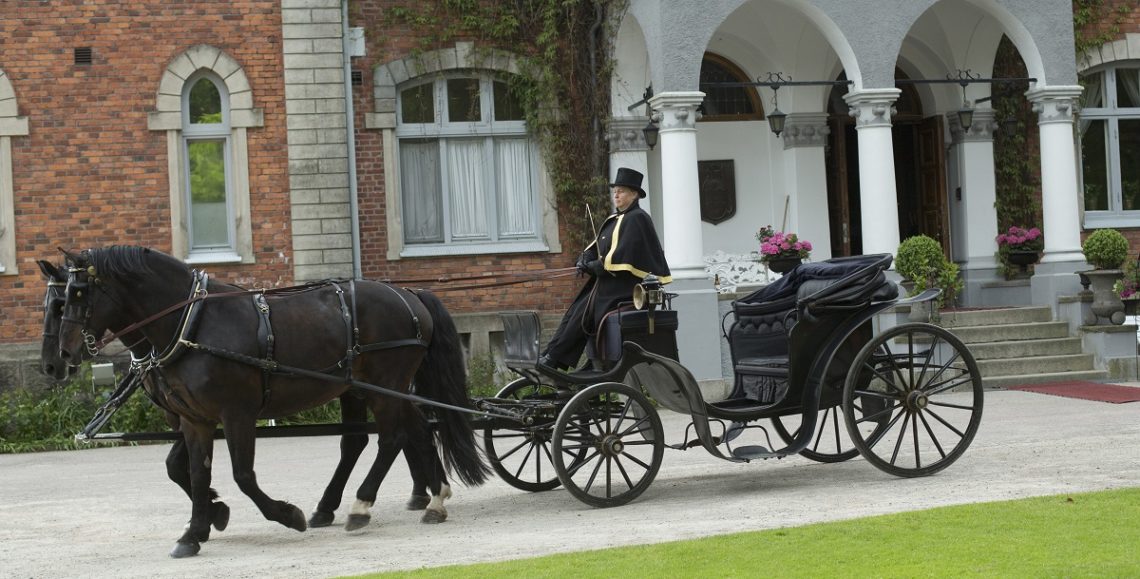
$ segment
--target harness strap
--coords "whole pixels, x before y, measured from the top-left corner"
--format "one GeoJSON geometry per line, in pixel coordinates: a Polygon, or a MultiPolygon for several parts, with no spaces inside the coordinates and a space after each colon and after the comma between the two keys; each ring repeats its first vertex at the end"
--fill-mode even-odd
{"type": "MultiPolygon", "coordinates": [[[[346,350],[346,356],[336,365],[344,367],[346,381],[352,381],[352,369],[357,353],[353,329],[355,315],[355,311],[350,311],[346,302],[343,290],[338,283],[333,282],[332,284],[339,300],[341,315],[345,325],[346,337],[345,336],[346,350]]],[[[351,286],[354,294],[354,284],[351,286]]],[[[355,299],[353,299],[353,305],[355,308],[355,299]]]]}
{"type": "MultiPolygon", "coordinates": [[[[264,294],[254,294],[253,303],[258,316],[258,324],[257,337],[261,358],[270,361],[274,360],[274,347],[275,339],[271,323],[269,305],[264,294]]],[[[263,369],[262,376],[262,409],[268,404],[271,392],[269,383],[270,373],[263,369]]]]}

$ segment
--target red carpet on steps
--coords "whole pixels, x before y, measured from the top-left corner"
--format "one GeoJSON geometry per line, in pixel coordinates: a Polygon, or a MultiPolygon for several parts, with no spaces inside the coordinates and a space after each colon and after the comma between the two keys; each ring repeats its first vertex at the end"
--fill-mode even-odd
{"type": "Polygon", "coordinates": [[[1140,401],[1140,388],[1110,384],[1106,384],[1084,381],[1069,381],[1044,384],[1030,384],[1006,387],[1007,390],[1014,390],[1052,395],[1057,396],[1113,403],[1123,403],[1140,401]]]}

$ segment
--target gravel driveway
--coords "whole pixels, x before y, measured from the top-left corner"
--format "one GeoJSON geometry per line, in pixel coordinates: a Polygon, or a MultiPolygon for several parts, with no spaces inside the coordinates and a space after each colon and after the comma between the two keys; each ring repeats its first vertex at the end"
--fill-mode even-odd
{"type": "MultiPolygon", "coordinates": [[[[682,452],[668,450],[655,484],[633,503],[616,509],[594,509],[581,504],[562,489],[536,494],[516,490],[496,478],[481,488],[457,488],[446,524],[420,525],[419,514],[402,510],[411,486],[402,459],[397,461],[374,509],[372,525],[352,535],[343,531],[344,512],[365,469],[359,468],[333,527],[299,533],[266,521],[232,481],[224,442],[216,446],[214,485],[233,509],[228,530],[214,533],[198,557],[175,561],[166,556],[189,516],[189,502],[164,473],[166,445],[0,456],[0,577],[243,577],[308,578],[526,557],[552,553],[666,541],[967,503],[1140,485],[1140,403],[1115,405],[1019,392],[991,391],[987,396],[981,431],[961,460],[933,477],[903,480],[881,472],[859,458],[842,464],[819,464],[799,457],[748,464],[721,462],[699,449],[682,452]]],[[[257,471],[260,484],[272,497],[292,501],[307,512],[313,508],[335,464],[338,444],[334,437],[259,440],[257,471]]],[[[666,433],[680,433],[687,417],[666,414],[666,433]]]]}

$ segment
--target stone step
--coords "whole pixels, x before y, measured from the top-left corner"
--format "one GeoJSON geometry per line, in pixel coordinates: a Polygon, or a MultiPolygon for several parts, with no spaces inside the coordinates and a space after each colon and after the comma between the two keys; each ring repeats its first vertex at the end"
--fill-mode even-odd
{"type": "Polygon", "coordinates": [[[1053,356],[1040,356],[1011,359],[996,359],[979,361],[978,365],[983,378],[1014,375],[1043,374],[1053,374],[1057,373],[1094,370],[1094,358],[1092,354],[1076,354],[1053,356]]]}
{"type": "Polygon", "coordinates": [[[1044,356],[1075,354],[1083,353],[1081,339],[1076,337],[1060,338],[972,343],[968,346],[977,361],[1044,356]]]}
{"type": "Polygon", "coordinates": [[[999,325],[1047,322],[1052,321],[1052,310],[1047,306],[1032,306],[1030,307],[1013,307],[978,310],[967,310],[942,312],[939,325],[945,328],[973,327],[999,325]]]}
{"type": "Polygon", "coordinates": [[[1043,322],[957,327],[949,330],[966,344],[1009,341],[1064,338],[1069,336],[1068,322],[1062,321],[1043,322]]]}

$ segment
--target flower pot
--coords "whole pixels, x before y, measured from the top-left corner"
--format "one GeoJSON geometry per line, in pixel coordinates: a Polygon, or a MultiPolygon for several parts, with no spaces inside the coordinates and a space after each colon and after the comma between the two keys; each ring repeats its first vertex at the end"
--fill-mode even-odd
{"type": "Polygon", "coordinates": [[[770,271],[780,274],[784,274],[792,270],[802,262],[802,259],[798,257],[773,257],[764,261],[770,271]]]}
{"type": "Polygon", "coordinates": [[[1129,316],[1140,315],[1140,298],[1130,298],[1121,300],[1124,305],[1124,313],[1129,316]]]}
{"type": "Polygon", "coordinates": [[[1010,250],[1007,258],[1010,264],[1020,267],[1022,271],[1026,271],[1028,266],[1036,263],[1039,259],[1039,252],[1030,250],[1010,250]]]}
{"type": "Polygon", "coordinates": [[[1095,269],[1081,272],[1091,281],[1090,286],[1093,293],[1093,301],[1091,307],[1091,312],[1097,316],[1099,325],[1099,318],[1106,318],[1110,324],[1118,325],[1123,324],[1125,319],[1124,304],[1114,289],[1114,283],[1122,277],[1122,271],[1117,269],[1095,269]]]}

